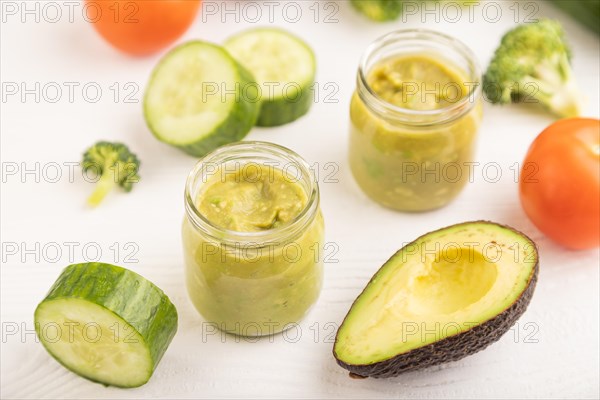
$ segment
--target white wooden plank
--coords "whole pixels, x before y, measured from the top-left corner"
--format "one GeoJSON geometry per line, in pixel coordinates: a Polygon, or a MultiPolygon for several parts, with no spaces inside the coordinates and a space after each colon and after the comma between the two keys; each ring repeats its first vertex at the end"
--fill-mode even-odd
{"type": "MultiPolygon", "coordinates": [[[[422,22],[414,15],[406,23],[373,24],[357,16],[345,2],[339,2],[338,24],[314,23],[310,9],[314,2],[300,2],[305,16],[297,24],[286,24],[278,13],[275,24],[291,29],[307,40],[315,49],[318,59],[318,82],[338,84],[337,103],[317,102],[307,116],[281,129],[254,129],[247,139],[272,141],[295,149],[311,163],[333,162],[340,166],[338,183],[321,183],[322,207],[326,220],[328,241],[338,244],[337,263],[326,264],[326,279],[321,299],[300,327],[302,334],[297,344],[282,336],[251,343],[211,334],[203,341],[203,322],[194,310],[185,291],[179,230],[183,214],[182,185],[195,160],[156,141],[147,131],[138,104],[115,103],[108,97],[93,105],[84,101],[49,103],[10,101],[2,103],[0,146],[2,162],[32,163],[77,161],[81,151],[99,138],[128,141],[142,159],[142,183],[130,194],[114,194],[95,212],[82,207],[91,187],[79,177],[74,182],[42,183],[9,179],[1,184],[1,242],[34,243],[98,242],[105,261],[112,261],[111,244],[137,243],[137,263],[120,263],[151,279],[168,293],[180,311],[180,330],[151,381],[140,389],[122,390],[91,383],[65,370],[46,353],[31,333],[7,335],[9,327],[32,329],[32,310],[67,262],[67,255],[55,262],[7,256],[0,269],[0,293],[3,334],[1,358],[1,398],[230,398],[234,397],[289,398],[598,398],[599,255],[599,251],[571,252],[554,245],[535,229],[522,212],[510,166],[521,161],[531,141],[553,119],[544,113],[521,107],[486,107],[478,144],[477,161],[500,163],[504,177],[493,184],[478,176],[450,206],[430,213],[409,215],[382,209],[362,195],[349,172],[346,159],[349,98],[354,88],[354,76],[360,54],[373,39],[397,27],[427,27],[446,32],[468,43],[485,66],[502,33],[514,25],[511,1],[500,2],[504,18],[491,24],[477,14],[473,23],[422,22]],[[489,349],[455,363],[387,380],[353,380],[334,363],[327,335],[331,324],[339,324],[353,300],[379,266],[403,244],[424,233],[452,223],[483,218],[509,224],[530,234],[540,245],[541,271],[538,286],[530,307],[517,326],[489,349]],[[537,332],[525,342],[532,325],[537,332]]],[[[112,82],[135,82],[142,90],[158,56],[135,60],[121,55],[106,46],[81,18],[54,24],[9,18],[1,25],[2,82],[97,82],[107,91],[112,82]]],[[[575,73],[588,98],[586,114],[598,118],[600,54],[597,37],[567,18],[561,16],[573,45],[575,73]]],[[[218,18],[199,18],[181,40],[196,38],[219,41],[252,23],[220,23],[218,18]]],[[[562,15],[540,1],[538,17],[562,15]]]]}

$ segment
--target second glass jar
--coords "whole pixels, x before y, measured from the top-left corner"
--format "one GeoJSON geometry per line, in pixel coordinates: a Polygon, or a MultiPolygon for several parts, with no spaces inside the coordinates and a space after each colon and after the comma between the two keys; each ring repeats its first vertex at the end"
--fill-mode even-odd
{"type": "Polygon", "coordinates": [[[263,142],[241,142],[221,147],[200,160],[188,177],[185,194],[186,216],[183,223],[182,232],[188,293],[194,305],[204,318],[226,332],[244,336],[262,336],[277,333],[300,321],[316,301],[320,293],[323,276],[323,263],[320,257],[324,244],[324,222],[319,206],[319,191],[317,182],[307,163],[295,153],[281,146],[263,142]],[[202,203],[215,211],[211,218],[202,212],[202,203]],[[231,216],[236,213],[240,217],[238,223],[231,222],[231,216]],[[214,184],[230,185],[210,191],[214,184]],[[290,203],[294,210],[292,214],[283,207],[290,203]],[[239,228],[234,230],[218,222],[228,223],[239,228]],[[237,191],[233,197],[228,194],[228,190],[237,191]],[[220,201],[228,202],[224,209],[220,201]]]}
{"type": "Polygon", "coordinates": [[[444,206],[460,193],[470,176],[477,134],[482,115],[482,104],[480,90],[481,71],[474,55],[464,44],[448,36],[430,30],[400,30],[380,38],[369,47],[361,60],[357,76],[357,87],[351,99],[350,115],[351,123],[349,147],[349,160],[352,172],[358,184],[367,195],[384,206],[401,211],[426,211],[444,206]],[[418,63],[424,57],[434,60],[435,64],[418,63]],[[449,71],[447,76],[439,79],[441,72],[449,71]],[[400,82],[405,76],[410,78],[400,82]]]}

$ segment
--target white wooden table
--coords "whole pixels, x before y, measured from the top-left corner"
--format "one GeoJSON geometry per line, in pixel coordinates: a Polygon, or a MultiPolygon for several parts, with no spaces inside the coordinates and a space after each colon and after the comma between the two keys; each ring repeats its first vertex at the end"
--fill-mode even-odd
{"type": "MultiPolygon", "coordinates": [[[[498,2],[484,12],[483,4],[476,8],[471,22],[466,14],[453,24],[454,12],[408,16],[407,20],[384,24],[371,23],[354,13],[347,3],[298,1],[284,10],[285,3],[275,3],[273,22],[298,34],[314,47],[318,60],[319,97],[308,115],[292,124],[274,129],[254,129],[247,139],[271,141],[290,147],[321,168],[322,205],[331,251],[321,299],[297,331],[252,343],[210,333],[188,299],[184,285],[180,227],[183,215],[183,183],[196,160],[155,140],[144,124],[140,102],[147,78],[160,55],[135,60],[110,49],[81,17],[81,4],[75,4],[71,22],[67,2],[56,2],[63,16],[55,23],[56,13],[39,2],[38,15],[5,10],[7,2],[22,8],[21,2],[3,1],[1,35],[2,111],[0,116],[2,172],[1,211],[2,258],[1,277],[1,398],[209,398],[242,397],[271,398],[515,398],[552,397],[599,398],[599,251],[569,252],[550,242],[527,220],[519,204],[514,169],[537,134],[553,121],[552,117],[531,107],[486,107],[478,144],[477,162],[496,165],[476,171],[473,183],[447,208],[424,214],[402,214],[383,209],[366,198],[353,180],[346,161],[349,100],[360,55],[372,40],[396,28],[430,27],[452,35],[469,44],[485,67],[503,32],[515,25],[515,9],[520,9],[519,22],[534,10],[536,16],[560,17],[573,47],[575,73],[588,99],[585,115],[599,117],[599,39],[569,18],[541,2],[525,10],[526,3],[498,2]],[[352,380],[335,362],[331,354],[333,334],[353,300],[380,265],[404,243],[424,233],[459,221],[487,219],[514,226],[530,235],[540,245],[541,273],[532,303],[515,328],[487,350],[455,363],[387,380],[352,380]],[[165,290],[180,311],[179,331],[150,382],[139,389],[122,390],[91,383],[64,369],[46,353],[33,334],[32,312],[60,271],[69,263],[95,259],[99,249],[101,260],[119,264],[143,274],[165,290]],[[130,194],[114,193],[94,212],[84,208],[84,201],[92,189],[76,167],[69,177],[69,163],[78,162],[83,149],[100,139],[125,141],[140,155],[142,181],[130,194]],[[293,24],[295,5],[301,6],[302,16],[293,24]],[[336,182],[324,182],[334,165],[336,182]],[[498,5],[503,16],[493,23],[498,5]],[[58,101],[56,87],[63,89],[58,101]]],[[[240,24],[216,2],[217,14],[200,16],[181,41],[198,38],[218,42],[245,27],[255,26],[256,12],[233,0],[239,10],[240,24]]],[[[263,15],[258,22],[269,25],[268,7],[256,2],[263,15]]],[[[35,2],[25,2],[35,11],[35,2]]]]}

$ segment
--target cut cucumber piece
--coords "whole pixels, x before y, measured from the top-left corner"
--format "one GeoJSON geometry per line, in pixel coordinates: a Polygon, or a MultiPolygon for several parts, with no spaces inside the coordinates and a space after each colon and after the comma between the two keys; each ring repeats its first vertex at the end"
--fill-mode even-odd
{"type": "Polygon", "coordinates": [[[242,32],[229,38],[223,46],[246,68],[252,73],[261,87],[261,95],[262,103],[257,125],[262,126],[278,126],[292,121],[307,113],[313,101],[312,91],[316,72],[316,63],[314,54],[311,48],[299,38],[283,30],[274,28],[258,28],[242,32]]]}
{"type": "Polygon", "coordinates": [[[148,381],[176,332],[177,328],[177,311],[163,291],[141,276],[124,268],[105,263],[83,263],[71,265],[65,268],[35,312],[35,325],[37,334],[44,346],[53,357],[68,369],[85,378],[107,385],[122,387],[135,387],[143,385],[148,381]]]}
{"type": "Polygon", "coordinates": [[[176,47],[163,57],[152,73],[144,98],[144,114],[148,127],[159,140],[177,147],[194,156],[202,156],[222,145],[240,140],[245,137],[255,123],[260,109],[259,88],[251,74],[247,71],[220,46],[200,41],[192,41],[176,47]]]}

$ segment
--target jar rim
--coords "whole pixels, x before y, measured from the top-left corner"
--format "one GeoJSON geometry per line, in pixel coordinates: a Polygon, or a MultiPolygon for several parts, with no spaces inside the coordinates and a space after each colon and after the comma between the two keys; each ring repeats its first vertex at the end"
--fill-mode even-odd
{"type": "Polygon", "coordinates": [[[264,141],[240,141],[221,146],[202,157],[190,172],[186,180],[184,199],[186,213],[193,225],[207,235],[226,245],[252,244],[260,247],[272,244],[278,244],[299,234],[306,225],[311,222],[316,215],[319,205],[319,190],[315,175],[306,161],[298,154],[287,147],[264,141]],[[248,155],[258,155],[280,157],[298,166],[307,185],[304,189],[307,196],[307,202],[301,212],[288,223],[279,227],[258,231],[247,232],[230,230],[217,225],[204,216],[196,206],[197,195],[196,186],[198,177],[202,177],[206,172],[206,166],[215,164],[224,165],[227,161],[242,161],[244,152],[248,155]]]}
{"type": "Polygon", "coordinates": [[[476,102],[471,100],[479,97],[481,92],[481,68],[476,56],[468,46],[456,38],[434,30],[418,28],[420,29],[404,29],[396,30],[380,37],[370,44],[361,57],[357,75],[357,81],[358,93],[364,103],[379,113],[386,113],[407,123],[419,126],[451,122],[461,117],[473,108],[476,102]],[[388,102],[375,93],[368,83],[367,78],[367,66],[370,59],[379,51],[401,40],[434,41],[454,51],[467,61],[470,71],[469,76],[474,79],[468,93],[459,100],[445,107],[431,110],[415,110],[399,106],[388,102]],[[431,118],[438,117],[435,122],[431,122],[431,118]]]}

